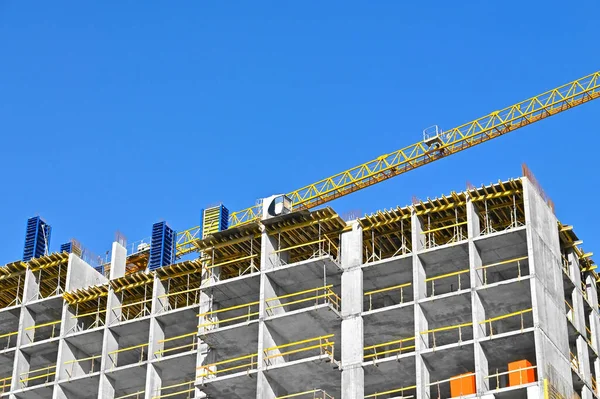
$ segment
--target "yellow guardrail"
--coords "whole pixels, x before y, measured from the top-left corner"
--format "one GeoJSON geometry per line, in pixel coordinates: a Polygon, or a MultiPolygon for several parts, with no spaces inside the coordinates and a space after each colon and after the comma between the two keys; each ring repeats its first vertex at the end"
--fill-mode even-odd
{"type": "Polygon", "coordinates": [[[217,376],[218,374],[241,369],[245,369],[248,371],[256,368],[258,355],[257,353],[253,354],[247,355],[231,359],[229,359],[197,367],[197,370],[202,370],[202,372],[196,377],[200,378],[204,378],[210,376],[217,376]],[[210,369],[218,366],[241,362],[244,361],[244,363],[240,365],[231,366],[221,369],[212,370],[210,369]],[[249,363],[245,361],[249,359],[249,363]]]}
{"type": "Polygon", "coordinates": [[[281,357],[293,354],[315,350],[319,350],[319,355],[327,354],[333,361],[334,346],[334,342],[329,340],[330,338],[334,337],[334,334],[331,334],[322,336],[284,344],[271,347],[264,349],[264,357],[263,359],[266,365],[270,365],[272,359],[281,357]],[[272,354],[269,353],[277,350],[290,348],[306,344],[310,344],[317,341],[318,343],[298,348],[272,354]]]}
{"type": "Polygon", "coordinates": [[[522,331],[525,329],[524,322],[524,314],[532,312],[532,308],[523,310],[491,318],[480,322],[479,325],[487,324],[489,323],[490,334],[488,335],[493,336],[493,322],[513,317],[520,316],[521,326],[520,330],[522,331]]]}
{"type": "Polygon", "coordinates": [[[369,310],[373,310],[373,306],[372,299],[373,295],[375,295],[391,291],[400,290],[400,303],[404,303],[404,288],[412,286],[412,282],[408,282],[410,283],[406,283],[375,290],[369,291],[364,293],[364,296],[368,296],[369,300],[369,310]]]}
{"type": "Polygon", "coordinates": [[[121,310],[121,314],[119,318],[120,319],[130,320],[148,315],[151,313],[151,309],[145,303],[152,303],[152,298],[149,299],[147,299],[130,303],[123,304],[112,308],[111,310],[116,314],[115,310],[119,309],[121,310]],[[137,305],[141,305],[139,312],[131,317],[130,308],[137,305]],[[122,311],[126,308],[126,312],[122,311]]]}
{"type": "Polygon", "coordinates": [[[455,376],[451,378],[443,380],[436,381],[425,385],[427,386],[425,387],[429,388],[433,386],[437,386],[438,398],[442,398],[441,394],[440,385],[448,383],[455,380],[467,377],[470,377],[475,375],[476,374],[472,372],[470,373],[466,373],[459,376],[455,376]]]}
{"type": "Polygon", "coordinates": [[[139,391],[114,398],[115,399],[127,399],[132,398],[141,399],[140,396],[145,394],[145,390],[143,390],[139,391]]]}
{"type": "Polygon", "coordinates": [[[597,382],[593,375],[591,377],[592,389],[595,394],[599,393],[598,392],[597,382]]]}
{"type": "Polygon", "coordinates": [[[145,360],[143,359],[144,355],[144,348],[148,346],[150,344],[146,343],[142,343],[144,344],[141,344],[129,347],[123,348],[109,352],[108,351],[108,355],[111,360],[113,364],[113,368],[117,366],[117,355],[120,353],[137,349],[141,349],[139,362],[141,363],[141,362],[145,360]]]}
{"type": "Polygon", "coordinates": [[[465,328],[474,326],[472,322],[464,323],[454,325],[435,328],[420,332],[421,335],[432,334],[433,344],[433,348],[437,347],[436,346],[436,338],[435,333],[456,330],[458,330],[458,342],[462,342],[462,330],[465,328]]]}
{"type": "Polygon", "coordinates": [[[484,377],[484,379],[491,380],[489,379],[495,378],[496,380],[496,389],[500,389],[501,388],[500,383],[500,377],[503,376],[515,373],[519,373],[520,382],[519,386],[523,384],[523,376],[522,371],[532,370],[533,369],[537,369],[537,366],[529,366],[531,367],[527,367],[498,373],[490,375],[484,377]]]}
{"type": "Polygon", "coordinates": [[[375,398],[376,399],[382,396],[385,396],[399,393],[402,394],[402,398],[406,399],[410,399],[415,398],[415,395],[410,395],[406,396],[405,397],[404,392],[412,390],[415,391],[416,389],[416,385],[411,386],[399,388],[375,393],[364,396],[365,399],[371,398],[375,398]]]}
{"type": "Polygon", "coordinates": [[[190,344],[181,345],[176,347],[164,349],[159,350],[154,352],[154,355],[160,356],[164,356],[165,353],[170,352],[177,350],[183,349],[190,348],[190,352],[191,351],[195,350],[197,345],[197,333],[195,330],[194,332],[181,335],[165,339],[162,339],[157,342],[160,344],[180,340],[185,338],[192,337],[192,343],[190,344]]]}
{"type": "MultiPolygon", "coordinates": [[[[48,327],[52,327],[52,331],[50,337],[48,338],[53,338],[55,337],[56,329],[56,325],[60,324],[62,320],[56,320],[58,321],[49,322],[37,325],[30,326],[25,328],[25,331],[34,331],[38,329],[48,327]]],[[[30,341],[30,342],[34,342],[34,337],[31,337],[27,332],[26,335],[30,341]]]]}
{"type": "Polygon", "coordinates": [[[315,306],[319,304],[319,299],[324,299],[323,303],[331,303],[338,312],[341,308],[341,298],[331,289],[334,285],[326,285],[328,286],[319,287],[293,293],[265,299],[266,308],[266,312],[279,308],[302,303],[315,301],[315,306]],[[279,301],[283,299],[288,299],[306,295],[314,293],[316,294],[305,298],[291,300],[290,302],[278,303],[270,306],[270,302],[279,301]]]}
{"type": "Polygon", "coordinates": [[[259,315],[258,307],[254,310],[251,308],[256,307],[261,303],[258,301],[251,302],[220,309],[198,314],[198,317],[207,319],[208,321],[198,325],[198,328],[205,330],[217,325],[220,327],[224,324],[236,321],[240,323],[251,321],[253,317],[255,317],[259,315]],[[212,316],[236,310],[244,309],[247,308],[247,313],[240,315],[223,319],[213,318],[212,316]]]}
{"type": "Polygon", "coordinates": [[[458,276],[458,290],[462,290],[462,285],[461,276],[464,274],[468,274],[470,270],[468,269],[464,269],[459,271],[448,273],[441,275],[428,278],[424,279],[426,283],[431,282],[432,291],[430,296],[434,296],[435,294],[435,282],[439,280],[446,279],[450,277],[458,276]]]}
{"type": "Polygon", "coordinates": [[[483,284],[487,286],[487,269],[513,263],[517,263],[518,273],[518,278],[522,278],[521,262],[528,259],[528,256],[522,256],[524,257],[519,257],[506,260],[482,266],[475,269],[478,270],[483,270],[484,278],[483,284]]]}
{"type": "Polygon", "coordinates": [[[167,298],[166,307],[170,309],[177,309],[182,306],[179,306],[180,299],[179,299],[181,295],[185,295],[185,301],[183,301],[183,306],[189,306],[194,305],[200,302],[200,291],[203,289],[200,287],[177,291],[175,291],[160,295],[156,298],[163,299],[167,298]],[[173,296],[176,296],[172,308],[168,299],[173,296]],[[192,295],[190,300],[190,294],[192,295]]]}
{"type": "Polygon", "coordinates": [[[283,399],[298,398],[303,397],[306,399],[334,399],[334,397],[330,395],[325,391],[321,389],[315,389],[311,390],[277,397],[274,399],[283,399]]]}
{"type": "Polygon", "coordinates": [[[87,361],[91,361],[91,368],[89,372],[89,373],[93,373],[94,371],[94,364],[95,364],[94,360],[102,358],[101,357],[101,355],[96,355],[85,358],[79,359],[75,359],[64,362],[65,365],[73,364],[70,374],[68,370],[67,373],[71,378],[73,373],[73,368],[76,363],[87,361]]]}
{"type": "Polygon", "coordinates": [[[19,381],[24,387],[28,381],[36,380],[38,379],[45,378],[48,383],[48,378],[55,375],[56,365],[52,365],[46,367],[21,373],[19,377],[19,381]],[[40,375],[32,376],[30,374],[35,374],[41,372],[47,372],[40,375]],[[23,376],[27,376],[24,379],[23,376]],[[50,370],[55,370],[51,372],[50,370]]]}
{"type": "Polygon", "coordinates": [[[377,360],[380,356],[385,357],[389,357],[384,355],[397,353],[401,353],[405,351],[415,350],[414,340],[415,342],[415,337],[411,337],[407,338],[401,339],[364,347],[364,360],[370,359],[377,360]],[[412,341],[413,345],[406,346],[402,345],[406,342],[410,342],[412,341]],[[388,348],[394,346],[398,345],[398,348],[388,348]],[[383,348],[383,350],[379,351],[380,348],[383,348]],[[371,351],[374,353],[366,353],[371,351]]]}
{"type": "Polygon", "coordinates": [[[1,389],[0,393],[5,393],[6,388],[10,388],[7,390],[10,390],[12,378],[12,376],[8,376],[10,377],[5,377],[0,379],[0,389],[1,389]]]}
{"type": "MultiPolygon", "coordinates": [[[[18,335],[18,331],[13,332],[7,333],[0,335],[0,340],[6,338],[7,338],[6,345],[3,349],[7,349],[11,347],[10,346],[11,342],[10,337],[18,335]]],[[[15,339],[15,343],[16,345],[16,341],[15,339]]]]}
{"type": "Polygon", "coordinates": [[[159,388],[160,395],[152,396],[152,399],[158,399],[171,397],[187,393],[194,392],[195,390],[194,383],[196,382],[193,380],[188,382],[179,383],[159,388]],[[162,394],[162,390],[171,390],[176,388],[180,388],[182,387],[187,387],[187,389],[177,391],[164,394],[162,394]]]}

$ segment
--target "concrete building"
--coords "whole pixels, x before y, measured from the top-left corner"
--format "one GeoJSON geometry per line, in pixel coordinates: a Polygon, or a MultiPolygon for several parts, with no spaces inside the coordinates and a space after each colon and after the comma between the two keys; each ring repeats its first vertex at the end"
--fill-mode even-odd
{"type": "Polygon", "coordinates": [[[113,243],[110,263],[101,274],[74,254],[56,254],[0,267],[0,396],[23,399],[54,398],[220,398],[224,399],[325,398],[444,398],[455,397],[502,398],[570,398],[575,394],[585,399],[599,396],[596,381],[600,368],[598,354],[600,327],[596,276],[590,254],[583,253],[572,227],[560,224],[539,186],[524,177],[380,212],[346,222],[330,208],[295,212],[211,234],[196,243],[202,257],[155,269],[132,272],[143,255],[129,254],[120,243],[113,243]]]}

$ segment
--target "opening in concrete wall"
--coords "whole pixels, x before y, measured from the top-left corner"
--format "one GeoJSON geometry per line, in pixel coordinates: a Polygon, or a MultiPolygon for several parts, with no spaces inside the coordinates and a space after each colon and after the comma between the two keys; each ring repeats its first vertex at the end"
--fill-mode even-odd
{"type": "Polygon", "coordinates": [[[50,339],[58,339],[61,331],[62,303],[62,297],[52,299],[27,305],[23,310],[24,314],[24,329],[21,340],[21,344],[25,345],[50,339]]]}
{"type": "Polygon", "coordinates": [[[109,335],[109,342],[108,359],[106,368],[116,368],[133,364],[139,365],[148,361],[148,349],[150,322],[148,319],[144,319],[121,324],[110,328],[106,331],[109,335]]]}
{"type": "Polygon", "coordinates": [[[408,254],[392,258],[370,263],[362,266],[363,274],[363,311],[370,311],[391,306],[399,306],[412,303],[414,299],[412,255],[408,254]]]}

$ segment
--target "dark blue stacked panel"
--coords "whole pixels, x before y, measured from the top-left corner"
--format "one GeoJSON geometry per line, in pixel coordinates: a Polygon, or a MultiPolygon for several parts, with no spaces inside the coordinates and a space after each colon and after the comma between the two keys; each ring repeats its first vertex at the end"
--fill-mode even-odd
{"type": "Polygon", "coordinates": [[[154,223],[152,230],[149,265],[148,268],[152,270],[174,263],[175,257],[176,234],[174,230],[169,227],[166,222],[154,223]]]}
{"type": "Polygon", "coordinates": [[[51,231],[51,226],[49,225],[38,216],[27,219],[27,224],[23,255],[23,261],[27,262],[33,258],[38,258],[44,256],[49,246],[51,231]]]}

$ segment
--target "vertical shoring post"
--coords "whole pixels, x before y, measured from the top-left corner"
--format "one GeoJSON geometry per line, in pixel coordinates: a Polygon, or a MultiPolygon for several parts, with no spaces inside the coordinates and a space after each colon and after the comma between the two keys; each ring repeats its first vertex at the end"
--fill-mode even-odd
{"type": "Polygon", "coordinates": [[[321,221],[319,221],[318,224],[318,255],[316,256],[320,256],[322,255],[324,251],[321,240],[321,221]]]}
{"type": "Polygon", "coordinates": [[[254,269],[254,264],[253,251],[253,247],[254,235],[250,240],[250,273],[253,273],[254,269]]]}
{"type": "Polygon", "coordinates": [[[404,234],[403,219],[401,219],[401,227],[400,231],[401,237],[401,241],[402,255],[406,254],[406,249],[407,251],[406,244],[406,239],[404,234]]]}
{"type": "Polygon", "coordinates": [[[61,263],[59,262],[58,266],[57,283],[57,287],[55,293],[55,295],[57,295],[61,293],[61,289],[60,285],[61,279],[61,263]]]}
{"type": "Polygon", "coordinates": [[[490,230],[490,226],[488,210],[487,199],[485,199],[484,202],[485,215],[484,219],[485,223],[485,229],[484,227],[485,234],[489,234],[491,232],[490,230]]]}
{"type": "MultiPolygon", "coordinates": [[[[166,291],[168,295],[170,292],[170,287],[171,279],[170,276],[167,280],[167,286],[166,291]]],[[[167,296],[169,295],[165,296],[166,300],[166,310],[169,310],[170,305],[169,296],[167,296]]],[[[175,297],[175,301],[177,300],[177,297],[175,297]]],[[[175,302],[175,307],[176,307],[176,303],[175,302]]]]}
{"type": "Polygon", "coordinates": [[[371,230],[372,242],[372,256],[374,262],[376,260],[375,249],[375,238],[374,229],[371,230]]]}
{"type": "Polygon", "coordinates": [[[18,282],[17,291],[15,299],[15,304],[19,304],[20,305],[22,301],[19,300],[19,296],[21,285],[21,275],[19,275],[18,282]]]}
{"type": "Polygon", "coordinates": [[[278,236],[277,251],[277,265],[275,266],[281,266],[281,256],[279,251],[281,250],[281,231],[278,231],[278,236]]]}
{"type": "Polygon", "coordinates": [[[511,227],[515,228],[518,227],[517,213],[516,202],[516,196],[517,195],[513,194],[513,214],[511,215],[513,220],[513,223],[511,223],[511,227]]]}
{"type": "Polygon", "coordinates": [[[42,297],[41,295],[42,289],[42,269],[40,268],[38,275],[39,290],[38,291],[38,299],[42,297]]]}
{"type": "Polygon", "coordinates": [[[458,209],[455,207],[454,211],[455,215],[455,225],[454,230],[455,228],[455,233],[456,241],[460,241],[462,239],[461,234],[460,226],[458,224],[458,209]]]}

